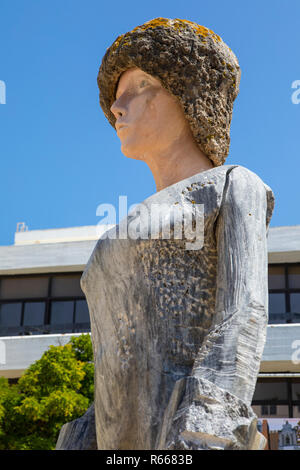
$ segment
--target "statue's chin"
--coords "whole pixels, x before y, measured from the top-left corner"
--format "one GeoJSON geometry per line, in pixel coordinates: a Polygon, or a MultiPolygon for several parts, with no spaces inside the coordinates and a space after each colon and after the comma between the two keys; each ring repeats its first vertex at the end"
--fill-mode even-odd
{"type": "Polygon", "coordinates": [[[142,155],[140,151],[139,153],[134,147],[121,144],[121,151],[125,157],[137,160],[144,160],[142,155]]]}

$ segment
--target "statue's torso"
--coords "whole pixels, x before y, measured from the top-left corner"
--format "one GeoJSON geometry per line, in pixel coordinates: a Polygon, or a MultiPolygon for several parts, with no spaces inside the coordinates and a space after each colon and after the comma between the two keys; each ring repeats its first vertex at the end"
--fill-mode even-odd
{"type": "Polygon", "coordinates": [[[204,246],[199,250],[186,250],[185,240],[129,239],[115,239],[103,238],[99,240],[89,261],[82,278],[82,287],[86,295],[90,314],[95,363],[95,406],[98,449],[154,449],[163,414],[176,380],[191,373],[193,362],[214,319],[217,265],[218,260],[216,247],[215,224],[220,209],[227,174],[233,166],[226,165],[198,174],[169,187],[144,201],[147,207],[154,203],[164,203],[171,207],[175,204],[204,204],[204,246]]]}

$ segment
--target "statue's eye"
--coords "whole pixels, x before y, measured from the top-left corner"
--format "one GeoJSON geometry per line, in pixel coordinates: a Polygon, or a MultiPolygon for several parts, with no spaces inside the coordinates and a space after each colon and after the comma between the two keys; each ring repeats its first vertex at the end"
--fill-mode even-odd
{"type": "Polygon", "coordinates": [[[142,80],[140,83],[140,87],[143,87],[147,85],[147,80],[142,80]]]}

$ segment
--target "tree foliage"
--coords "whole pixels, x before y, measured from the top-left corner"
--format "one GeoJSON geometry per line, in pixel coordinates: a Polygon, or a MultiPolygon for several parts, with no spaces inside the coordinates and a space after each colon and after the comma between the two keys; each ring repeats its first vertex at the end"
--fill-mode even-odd
{"type": "Polygon", "coordinates": [[[16,384],[10,385],[7,379],[0,377],[0,450],[49,450],[54,449],[62,425],[83,415],[93,400],[94,388],[94,374],[92,344],[89,334],[84,334],[77,337],[72,337],[70,342],[64,346],[52,346],[44,353],[42,357],[30,366],[16,384]]]}

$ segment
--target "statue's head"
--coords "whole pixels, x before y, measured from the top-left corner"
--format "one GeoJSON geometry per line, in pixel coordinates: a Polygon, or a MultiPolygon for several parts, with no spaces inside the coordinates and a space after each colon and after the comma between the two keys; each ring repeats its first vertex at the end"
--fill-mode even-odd
{"type": "Polygon", "coordinates": [[[118,82],[115,99],[111,107],[111,111],[115,118],[115,127],[121,142],[121,150],[125,156],[143,160],[145,154],[164,154],[165,150],[171,147],[175,148],[182,144],[183,148],[187,147],[186,143],[190,140],[194,140],[189,124],[177,99],[163,87],[160,81],[139,68],[135,67],[123,72],[118,82]]]}
{"type": "Polygon", "coordinates": [[[132,119],[135,123],[135,132],[142,132],[143,142],[153,143],[152,135],[164,126],[164,131],[160,133],[161,139],[171,138],[191,132],[201,151],[211,160],[214,166],[222,165],[228,155],[230,142],[230,126],[234,101],[239,92],[240,70],[237,59],[229,47],[211,30],[186,20],[159,18],[148,22],[117,38],[105,54],[98,75],[98,83],[100,91],[100,103],[106,117],[115,128],[121,140],[123,153],[138,152],[136,138],[126,130],[126,119],[132,119]],[[131,114],[126,114],[124,106],[130,105],[131,114]],[[148,119],[148,128],[144,123],[148,119]]]}

